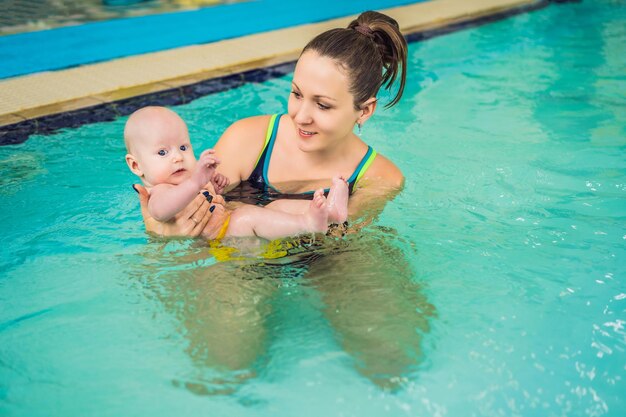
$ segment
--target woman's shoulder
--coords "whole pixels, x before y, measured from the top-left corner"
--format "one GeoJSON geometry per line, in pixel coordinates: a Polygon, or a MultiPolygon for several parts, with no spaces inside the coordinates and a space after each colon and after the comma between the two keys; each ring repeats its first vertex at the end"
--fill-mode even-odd
{"type": "Polygon", "coordinates": [[[222,135],[214,147],[217,156],[222,160],[218,171],[228,177],[232,184],[237,184],[242,180],[247,179],[254,168],[255,162],[258,158],[263,148],[265,140],[265,134],[271,116],[256,116],[238,120],[231,124],[222,135]]]}
{"type": "Polygon", "coordinates": [[[271,116],[265,115],[249,117],[235,121],[226,129],[215,145],[215,149],[218,155],[223,157],[236,155],[243,156],[247,153],[257,155],[262,148],[265,140],[265,135],[269,122],[271,116]]]}
{"type": "Polygon", "coordinates": [[[259,136],[259,132],[263,133],[266,131],[271,115],[262,115],[258,116],[253,116],[238,120],[232,123],[225,131],[221,139],[225,139],[239,141],[258,141],[264,139],[264,135],[259,136]]]}
{"type": "Polygon", "coordinates": [[[367,178],[378,179],[383,181],[392,187],[399,188],[403,185],[404,177],[399,168],[390,160],[378,152],[376,157],[364,175],[367,178]]]}

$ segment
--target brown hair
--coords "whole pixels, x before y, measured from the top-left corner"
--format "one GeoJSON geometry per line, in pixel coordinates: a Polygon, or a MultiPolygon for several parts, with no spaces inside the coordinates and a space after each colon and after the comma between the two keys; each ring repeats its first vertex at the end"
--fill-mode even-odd
{"type": "Polygon", "coordinates": [[[390,107],[396,104],[401,98],[406,80],[407,42],[400,32],[398,23],[392,17],[373,11],[368,11],[361,14],[345,28],[332,29],[317,36],[306,45],[302,53],[309,50],[314,51],[321,55],[335,60],[347,71],[350,82],[349,88],[354,97],[354,105],[357,110],[369,97],[375,97],[381,87],[390,90],[395,81],[399,78],[399,87],[395,97],[384,107],[390,107]]]}

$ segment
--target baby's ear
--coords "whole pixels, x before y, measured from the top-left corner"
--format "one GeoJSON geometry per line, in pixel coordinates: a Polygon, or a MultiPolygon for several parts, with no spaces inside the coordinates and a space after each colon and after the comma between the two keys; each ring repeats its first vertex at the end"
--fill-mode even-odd
{"type": "Polygon", "coordinates": [[[143,174],[143,173],[139,166],[139,165],[135,157],[131,154],[126,154],[125,159],[126,162],[130,170],[136,175],[142,178],[143,174]]]}

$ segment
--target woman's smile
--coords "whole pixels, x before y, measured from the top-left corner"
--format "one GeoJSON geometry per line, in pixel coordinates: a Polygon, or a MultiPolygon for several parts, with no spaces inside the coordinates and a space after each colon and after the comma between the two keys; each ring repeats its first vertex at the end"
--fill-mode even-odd
{"type": "Polygon", "coordinates": [[[314,134],[315,136],[316,132],[304,130],[302,128],[298,128],[298,132],[301,137],[306,138],[311,138],[314,134]]]}

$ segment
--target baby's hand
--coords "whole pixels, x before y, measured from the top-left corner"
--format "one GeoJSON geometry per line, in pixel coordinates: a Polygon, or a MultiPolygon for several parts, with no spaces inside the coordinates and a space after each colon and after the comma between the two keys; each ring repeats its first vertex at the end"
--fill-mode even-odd
{"type": "Polygon", "coordinates": [[[215,173],[215,169],[220,162],[219,159],[214,156],[215,151],[212,149],[208,149],[203,152],[200,157],[192,174],[192,180],[195,181],[199,189],[201,188],[210,181],[211,181],[215,173]]]}
{"type": "Polygon", "coordinates": [[[225,188],[230,184],[230,180],[225,176],[224,175],[219,173],[215,173],[211,181],[214,187],[216,194],[222,194],[225,188]]]}

